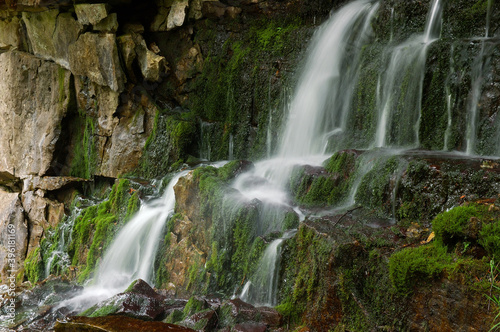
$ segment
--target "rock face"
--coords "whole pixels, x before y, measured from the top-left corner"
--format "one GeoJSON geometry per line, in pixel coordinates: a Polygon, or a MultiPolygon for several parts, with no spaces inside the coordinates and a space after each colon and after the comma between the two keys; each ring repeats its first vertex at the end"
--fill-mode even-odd
{"type": "Polygon", "coordinates": [[[24,210],[21,204],[18,193],[9,193],[0,189],[0,230],[2,230],[0,237],[0,278],[2,284],[7,284],[8,277],[15,276],[22,267],[26,255],[26,251],[28,243],[28,230],[27,223],[24,217],[24,210]]]}
{"type": "Polygon", "coordinates": [[[102,86],[108,86],[114,91],[121,92],[124,87],[124,83],[126,79],[121,68],[118,56],[118,49],[116,43],[114,34],[106,33],[102,34],[86,33],[79,37],[75,44],[70,44],[68,49],[69,55],[68,57],[70,70],[76,75],[88,76],[90,80],[102,86]]]}
{"type": "Polygon", "coordinates": [[[61,130],[60,124],[67,111],[70,99],[69,83],[70,79],[70,73],[56,64],[42,60],[30,55],[14,51],[0,54],[0,71],[5,74],[0,75],[0,127],[4,129],[0,133],[0,170],[8,172],[18,177],[24,177],[30,175],[44,175],[50,167],[55,149],[61,130]]]}

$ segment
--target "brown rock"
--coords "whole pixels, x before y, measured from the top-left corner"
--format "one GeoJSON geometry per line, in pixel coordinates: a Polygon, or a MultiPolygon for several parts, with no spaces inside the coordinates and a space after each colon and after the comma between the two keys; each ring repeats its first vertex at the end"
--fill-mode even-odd
{"type": "Polygon", "coordinates": [[[252,322],[246,322],[244,323],[237,324],[233,327],[232,331],[243,332],[264,332],[268,329],[266,325],[262,323],[252,322]]]}
{"type": "Polygon", "coordinates": [[[66,320],[57,322],[54,328],[56,332],[81,331],[92,331],[101,332],[105,331],[112,332],[161,332],[165,331],[172,332],[177,332],[195,331],[185,327],[159,322],[149,322],[129,317],[117,316],[109,316],[92,318],[88,317],[70,317],[66,320]]]}

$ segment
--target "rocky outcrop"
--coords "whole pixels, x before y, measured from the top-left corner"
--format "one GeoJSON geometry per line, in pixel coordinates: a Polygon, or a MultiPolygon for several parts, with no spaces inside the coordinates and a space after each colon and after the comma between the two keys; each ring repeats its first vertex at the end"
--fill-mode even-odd
{"type": "Polygon", "coordinates": [[[6,171],[17,177],[25,177],[29,175],[45,175],[53,160],[57,141],[61,132],[61,122],[67,111],[70,100],[70,72],[51,62],[45,61],[24,53],[14,51],[0,54],[0,71],[4,74],[0,76],[0,130],[0,171],[6,171]]]}
{"type": "Polygon", "coordinates": [[[127,317],[111,316],[92,318],[75,316],[67,319],[69,320],[62,322],[57,322],[54,329],[61,332],[66,331],[76,331],[84,329],[87,331],[127,332],[156,331],[161,332],[183,332],[196,331],[191,329],[176,325],[159,322],[147,322],[133,318],[127,317]]]}
{"type": "Polygon", "coordinates": [[[10,193],[0,189],[0,230],[3,230],[0,234],[0,278],[2,284],[8,284],[7,278],[14,278],[22,268],[24,259],[26,258],[26,253],[28,242],[28,227],[27,222],[24,216],[24,210],[18,193],[10,193]]]}

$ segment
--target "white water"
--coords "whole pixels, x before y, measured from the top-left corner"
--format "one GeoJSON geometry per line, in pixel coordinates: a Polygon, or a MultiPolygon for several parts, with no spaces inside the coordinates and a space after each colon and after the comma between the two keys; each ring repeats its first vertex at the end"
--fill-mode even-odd
{"type": "Polygon", "coordinates": [[[181,171],[169,183],[162,197],[142,206],[140,210],[119,232],[106,252],[90,285],[85,288],[82,293],[73,298],[59,304],[59,307],[69,306],[74,310],[80,311],[100,301],[108,298],[121,292],[135,280],[140,278],[149,283],[153,281],[153,263],[166,221],[173,213],[175,206],[174,186],[180,177],[186,175],[189,171],[181,171]]]}
{"type": "Polygon", "coordinates": [[[371,20],[379,5],[367,0],[359,0],[348,4],[331,17],[318,31],[314,37],[306,64],[298,83],[290,107],[288,120],[283,134],[278,155],[282,158],[299,158],[311,155],[324,154],[326,145],[325,134],[336,129],[340,131],[345,130],[346,121],[359,71],[359,60],[362,46],[371,34],[371,20]]]}
{"type": "MultiPolygon", "coordinates": [[[[67,245],[72,242],[72,231],[75,220],[80,215],[82,211],[79,207],[75,206],[72,211],[70,216],[62,223],[58,230],[59,232],[57,245],[57,249],[54,250],[51,255],[47,261],[45,268],[45,277],[48,277],[50,273],[54,268],[53,263],[58,266],[63,270],[71,265],[71,261],[69,256],[67,252],[67,245]]],[[[82,201],[82,199],[78,197],[77,200],[82,201]]]]}
{"type": "Polygon", "coordinates": [[[269,306],[273,306],[277,305],[277,274],[279,270],[279,259],[281,256],[281,246],[284,241],[295,235],[296,231],[289,231],[284,234],[282,238],[277,239],[270,243],[265,250],[257,268],[254,274],[245,285],[239,297],[246,302],[253,303],[254,305],[269,306]]]}
{"type": "Polygon", "coordinates": [[[466,147],[466,155],[472,155],[476,153],[476,146],[478,126],[477,124],[478,120],[478,110],[484,78],[483,77],[483,70],[486,62],[485,55],[485,43],[489,36],[489,30],[491,10],[491,0],[488,0],[488,5],[486,22],[485,33],[485,38],[481,39],[481,47],[479,52],[474,61],[471,72],[471,93],[470,95],[467,113],[466,147]]]}
{"type": "Polygon", "coordinates": [[[428,16],[424,33],[420,35],[411,37],[406,41],[392,49],[388,67],[379,80],[380,92],[377,97],[377,104],[379,111],[379,120],[375,136],[374,147],[414,148],[419,146],[419,134],[422,94],[422,89],[428,46],[439,37],[441,26],[441,18],[442,6],[440,0],[434,0],[428,16]]]}

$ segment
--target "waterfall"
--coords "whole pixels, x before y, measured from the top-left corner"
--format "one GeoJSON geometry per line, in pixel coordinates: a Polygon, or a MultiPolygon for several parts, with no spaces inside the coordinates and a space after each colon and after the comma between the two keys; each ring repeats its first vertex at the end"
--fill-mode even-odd
{"type": "Polygon", "coordinates": [[[412,37],[403,43],[390,50],[390,58],[388,67],[379,79],[379,83],[381,90],[377,97],[377,104],[379,112],[379,118],[374,143],[374,147],[398,147],[411,148],[419,146],[419,130],[422,96],[422,89],[428,46],[439,37],[441,26],[441,18],[442,6],[440,0],[434,0],[428,15],[424,34],[412,37]]]}
{"type": "Polygon", "coordinates": [[[478,123],[478,114],[479,100],[481,96],[482,88],[484,79],[483,74],[484,69],[490,58],[486,56],[489,52],[486,51],[486,42],[489,37],[489,30],[491,11],[491,0],[488,0],[486,23],[485,30],[485,37],[481,39],[480,44],[481,42],[480,50],[474,61],[471,71],[471,91],[468,105],[467,114],[466,146],[466,154],[471,155],[477,153],[477,149],[478,123]]]}
{"type": "MultiPolygon", "coordinates": [[[[302,220],[304,215],[297,207],[292,206],[287,187],[290,175],[296,165],[321,165],[326,158],[326,148],[331,137],[346,130],[347,117],[350,110],[352,96],[355,90],[360,68],[360,60],[363,46],[371,35],[371,20],[379,6],[368,0],[356,0],[342,8],[320,27],[314,37],[305,66],[300,77],[293,97],[290,103],[288,116],[276,157],[255,163],[255,167],[250,171],[241,175],[232,184],[247,200],[258,199],[266,206],[272,208],[280,205],[297,211],[302,220]]],[[[266,250],[254,275],[245,286],[240,297],[251,303],[272,305],[276,305],[276,274],[278,270],[281,244],[291,233],[285,233],[283,238],[273,241],[266,250]]],[[[269,230],[282,230],[273,224],[269,230]]]]}
{"type": "Polygon", "coordinates": [[[288,121],[281,140],[281,144],[278,155],[283,158],[294,158],[325,153],[326,140],[331,135],[345,130],[347,117],[349,111],[359,72],[359,65],[362,47],[371,35],[371,29],[370,22],[378,7],[378,3],[374,4],[367,0],[359,0],[348,4],[331,17],[317,32],[312,43],[307,61],[299,80],[290,107],[288,121]]]}
{"type": "Polygon", "coordinates": [[[59,307],[67,306],[77,310],[85,309],[99,301],[110,297],[124,290],[133,281],[140,278],[151,284],[153,277],[153,265],[158,246],[162,236],[164,227],[168,218],[173,214],[175,203],[174,187],[180,177],[190,172],[186,170],[176,174],[169,183],[162,197],[142,206],[140,210],[117,234],[99,264],[98,269],[90,285],[86,287],[82,293],[59,304],[59,307]]]}
{"type": "Polygon", "coordinates": [[[258,305],[262,305],[273,306],[277,305],[277,286],[279,267],[279,260],[281,256],[281,247],[283,242],[295,235],[296,231],[287,231],[282,237],[271,242],[267,247],[254,274],[245,285],[239,297],[244,301],[258,305]]]}

